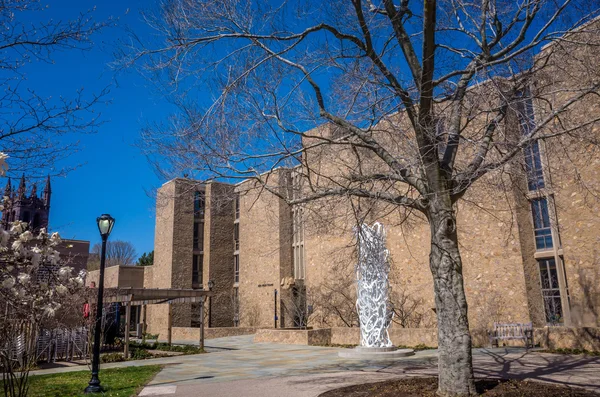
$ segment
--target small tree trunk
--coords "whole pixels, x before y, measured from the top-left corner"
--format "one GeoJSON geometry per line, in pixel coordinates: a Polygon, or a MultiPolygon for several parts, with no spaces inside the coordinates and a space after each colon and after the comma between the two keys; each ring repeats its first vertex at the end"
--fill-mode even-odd
{"type": "Polygon", "coordinates": [[[443,396],[466,396],[476,394],[472,367],[471,338],[469,331],[467,312],[467,304],[463,286],[462,264],[459,251],[455,216],[450,199],[433,200],[430,207],[429,218],[431,229],[431,242],[430,267],[433,275],[438,329],[439,375],[439,382],[438,395],[443,396]]]}

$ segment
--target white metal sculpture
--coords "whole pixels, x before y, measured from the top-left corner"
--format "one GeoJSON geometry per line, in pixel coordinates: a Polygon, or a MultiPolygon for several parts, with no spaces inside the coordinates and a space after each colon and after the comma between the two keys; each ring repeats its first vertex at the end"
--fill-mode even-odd
{"type": "Polygon", "coordinates": [[[357,309],[359,317],[361,333],[361,347],[375,347],[379,348],[392,346],[388,333],[388,329],[392,316],[389,300],[389,252],[386,248],[385,243],[386,237],[384,227],[380,223],[376,223],[371,227],[363,223],[357,230],[358,246],[358,261],[356,269],[357,275],[357,309]]]}

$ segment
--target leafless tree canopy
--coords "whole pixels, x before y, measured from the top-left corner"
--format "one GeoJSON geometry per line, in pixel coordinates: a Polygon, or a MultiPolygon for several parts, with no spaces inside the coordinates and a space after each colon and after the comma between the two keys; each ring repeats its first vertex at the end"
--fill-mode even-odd
{"type": "MultiPolygon", "coordinates": [[[[131,242],[118,240],[107,241],[106,252],[106,267],[115,266],[124,266],[133,265],[136,263],[137,255],[135,248],[131,242]]],[[[88,270],[94,270],[99,268],[101,251],[101,244],[98,243],[93,246],[88,263],[88,270]]]]}
{"type": "MultiPolygon", "coordinates": [[[[35,87],[30,87],[25,74],[26,66],[31,63],[43,63],[52,64],[56,52],[68,50],[86,50],[92,47],[91,36],[111,22],[93,22],[90,11],[70,21],[49,20],[45,22],[31,22],[44,13],[45,5],[36,0],[8,0],[0,2],[0,83],[2,87],[0,94],[0,149],[11,157],[10,173],[16,174],[22,172],[37,174],[44,171],[44,167],[54,164],[58,159],[68,156],[76,148],[76,143],[65,141],[64,134],[71,132],[93,132],[99,121],[99,114],[94,112],[95,106],[104,101],[107,90],[94,94],[85,92],[82,88],[70,98],[58,97],[45,97],[37,93],[35,87]]],[[[41,16],[40,20],[48,19],[41,16]]]]}
{"type": "Polygon", "coordinates": [[[595,3],[573,0],[488,0],[473,2],[458,0],[337,0],[322,2],[290,1],[279,4],[264,1],[208,0],[166,0],[145,18],[158,34],[156,42],[143,41],[134,34],[120,61],[140,68],[178,109],[168,121],[144,129],[142,146],[161,172],[169,176],[185,174],[199,178],[252,178],[264,189],[296,205],[333,196],[382,202],[427,219],[431,230],[430,267],[433,275],[439,340],[440,395],[467,395],[474,392],[469,329],[456,222],[455,205],[473,184],[494,171],[497,175],[520,158],[521,151],[533,142],[568,135],[597,144],[590,127],[600,119],[599,114],[586,114],[574,121],[568,118],[576,103],[597,96],[600,79],[596,63],[562,50],[563,43],[597,47],[597,24],[586,24],[599,12],[595,3]],[[304,179],[302,194],[284,195],[265,171],[284,165],[297,166],[304,179]],[[537,118],[522,134],[506,126],[510,118],[529,119],[524,110],[532,100],[537,118]],[[578,63],[576,84],[562,84],[572,76],[559,66],[567,60],[578,63]]]}

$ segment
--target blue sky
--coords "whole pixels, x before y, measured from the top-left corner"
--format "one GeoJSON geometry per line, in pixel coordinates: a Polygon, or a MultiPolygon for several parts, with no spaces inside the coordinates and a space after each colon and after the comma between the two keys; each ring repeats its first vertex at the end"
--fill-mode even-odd
{"type": "MultiPolygon", "coordinates": [[[[80,150],[57,166],[81,164],[79,168],[71,172],[66,177],[52,179],[52,196],[50,216],[50,227],[66,238],[88,240],[93,244],[99,242],[99,236],[95,221],[100,214],[109,213],[117,219],[111,238],[129,241],[134,244],[139,255],[154,248],[154,201],[149,193],[163,182],[159,180],[138,148],[134,147],[141,127],[146,122],[166,117],[168,106],[147,87],[146,82],[133,72],[119,75],[115,83],[114,74],[107,64],[113,60],[112,52],[117,40],[126,34],[121,28],[110,28],[93,38],[96,44],[92,50],[60,52],[54,55],[55,63],[50,65],[45,63],[34,64],[27,68],[26,72],[29,85],[45,95],[73,97],[77,89],[82,88],[89,93],[97,93],[111,83],[110,104],[97,106],[96,110],[102,113],[103,123],[96,134],[72,136],[80,141],[80,150]]],[[[148,3],[141,1],[103,1],[96,4],[89,1],[45,0],[50,7],[38,16],[45,19],[66,20],[78,13],[96,6],[95,19],[100,22],[111,16],[119,19],[118,25],[143,30],[147,29],[140,19],[139,8],[148,3]]]]}
{"type": "MultiPolygon", "coordinates": [[[[53,193],[50,220],[51,228],[67,238],[89,240],[92,245],[100,241],[95,222],[96,217],[103,213],[110,213],[117,221],[111,238],[133,242],[139,255],[153,249],[154,235],[154,201],[151,192],[164,182],[155,175],[151,167],[135,145],[141,128],[149,122],[165,120],[173,110],[172,106],[163,99],[134,71],[121,73],[115,81],[114,71],[107,65],[114,59],[113,55],[119,39],[126,39],[127,33],[124,28],[128,27],[146,40],[151,32],[140,16],[140,9],[154,5],[155,1],[133,0],[104,0],[95,4],[88,0],[76,2],[72,0],[40,0],[44,4],[48,4],[48,10],[36,13],[26,12],[26,17],[35,18],[39,21],[54,20],[68,20],[80,13],[95,7],[93,14],[96,21],[103,21],[111,17],[118,19],[117,27],[106,29],[94,37],[95,44],[90,51],[64,51],[54,55],[55,63],[33,63],[25,68],[29,86],[43,96],[63,97],[73,97],[82,86],[87,93],[97,93],[111,84],[110,104],[98,106],[95,110],[102,113],[102,124],[95,135],[75,135],[81,143],[80,150],[56,167],[82,165],[64,177],[52,179],[53,193]]],[[[209,97],[202,89],[194,92],[195,100],[201,103],[209,97]]],[[[303,21],[295,21],[295,25],[302,25],[303,21]]],[[[326,71],[326,77],[331,77],[330,71],[326,71]]]]}

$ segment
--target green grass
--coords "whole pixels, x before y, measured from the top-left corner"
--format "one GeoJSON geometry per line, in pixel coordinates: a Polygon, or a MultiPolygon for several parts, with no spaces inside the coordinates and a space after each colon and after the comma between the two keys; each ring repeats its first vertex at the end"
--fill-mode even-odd
{"type": "MultiPolygon", "coordinates": [[[[100,370],[100,376],[101,384],[105,389],[104,393],[97,394],[98,396],[109,397],[128,397],[135,396],[141,389],[145,385],[160,371],[161,366],[157,365],[107,369],[100,370]]],[[[83,392],[89,381],[91,375],[90,371],[79,371],[57,374],[29,376],[30,387],[28,397],[79,397],[87,396],[83,392]]],[[[1,383],[0,390],[2,390],[1,383]]]]}

